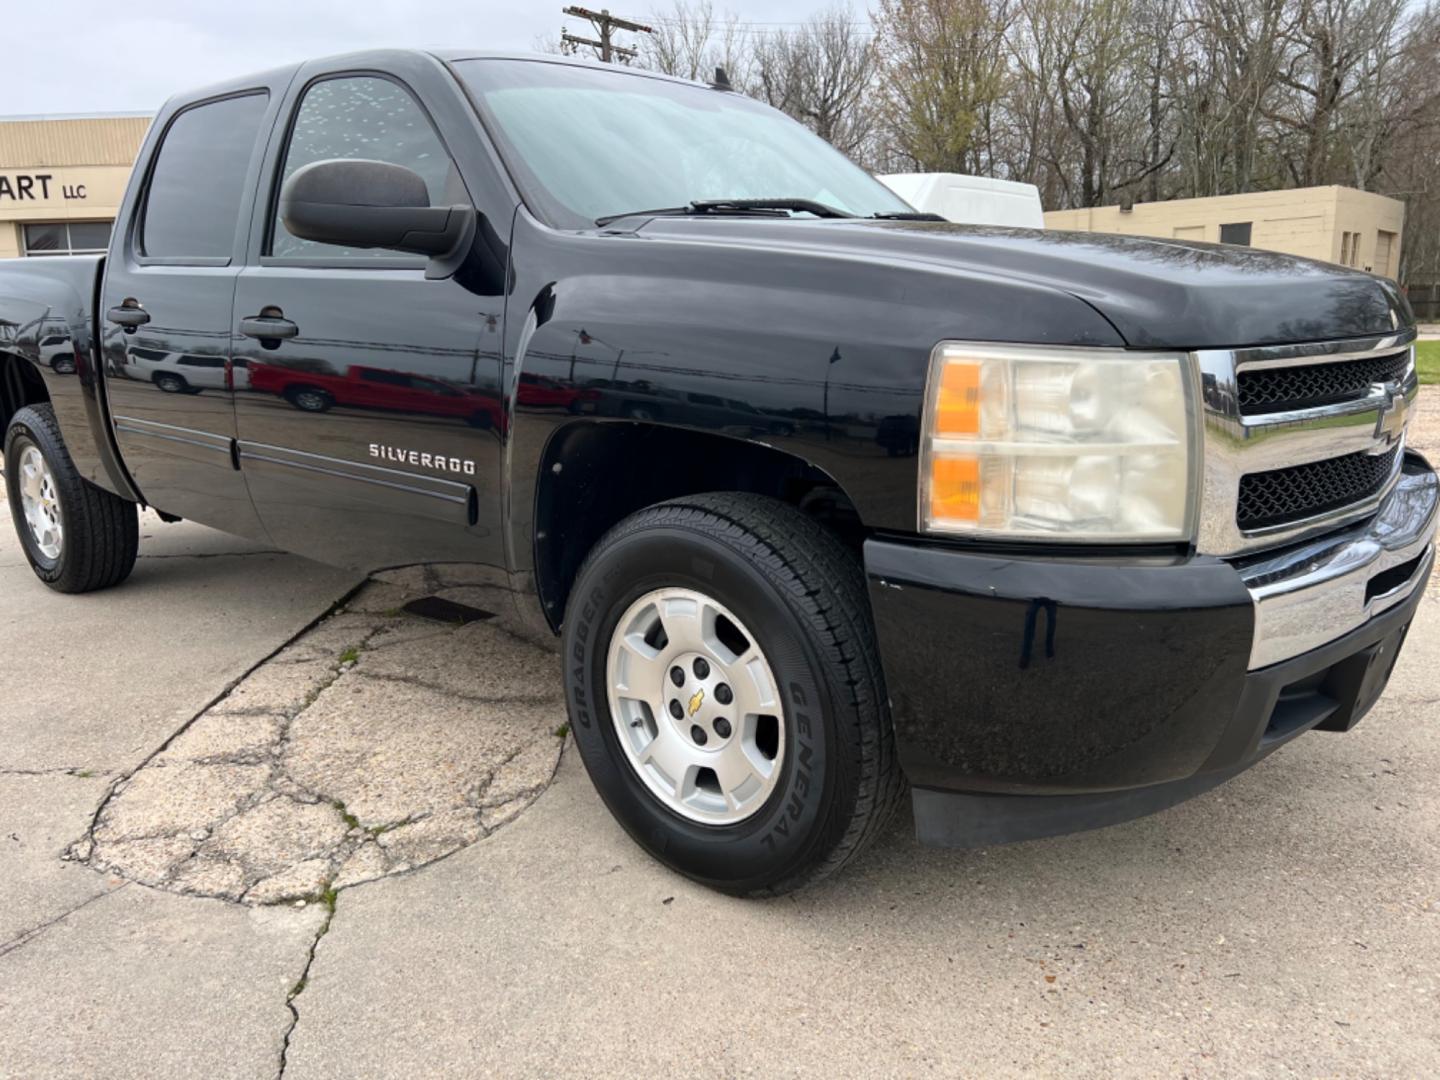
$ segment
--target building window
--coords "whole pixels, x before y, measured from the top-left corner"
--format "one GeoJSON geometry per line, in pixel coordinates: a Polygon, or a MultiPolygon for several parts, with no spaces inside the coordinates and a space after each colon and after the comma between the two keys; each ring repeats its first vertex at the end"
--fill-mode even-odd
{"type": "Polygon", "coordinates": [[[113,222],[80,222],[32,223],[24,225],[25,255],[30,256],[42,256],[80,254],[104,254],[108,248],[111,230],[113,222]]]}
{"type": "Polygon", "coordinates": [[[1357,267],[1359,258],[1359,244],[1360,236],[1359,232],[1342,231],[1341,257],[1340,261],[1344,266],[1357,267]]]}
{"type": "Polygon", "coordinates": [[[1220,224],[1220,243],[1225,244],[1247,246],[1251,245],[1252,229],[1252,222],[1220,224]]]}

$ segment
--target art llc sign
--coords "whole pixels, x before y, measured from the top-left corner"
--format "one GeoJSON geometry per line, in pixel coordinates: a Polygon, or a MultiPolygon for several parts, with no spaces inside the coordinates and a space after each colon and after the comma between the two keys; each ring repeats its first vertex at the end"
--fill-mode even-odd
{"type": "Polygon", "coordinates": [[[56,182],[53,173],[17,173],[13,174],[0,174],[0,202],[50,201],[53,197],[52,192],[57,192],[64,200],[84,200],[87,196],[86,185],[80,183],[66,184],[56,182]]]}

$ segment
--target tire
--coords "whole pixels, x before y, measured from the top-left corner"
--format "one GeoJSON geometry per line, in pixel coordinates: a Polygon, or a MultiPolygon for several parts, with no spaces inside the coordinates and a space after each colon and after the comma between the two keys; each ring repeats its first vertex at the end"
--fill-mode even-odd
{"type": "MultiPolygon", "coordinates": [[[[851,553],[825,528],[781,501],[739,492],[692,496],[640,510],[610,530],[587,556],[572,591],[564,627],[567,702],[578,749],[598,792],[621,825],[653,856],[693,880],[735,895],[780,895],[834,873],[861,852],[886,824],[906,790],[899,766],[861,567],[851,553]],[[739,784],[733,792],[756,791],[752,803],[735,808],[716,770],[716,795],[687,764],[686,780],[675,786],[643,759],[673,715],[679,744],[692,717],[703,727],[707,710],[726,700],[712,680],[731,669],[738,678],[731,698],[738,702],[754,662],[733,662],[734,652],[750,646],[767,667],[779,715],[758,722],[779,724],[770,746],[778,746],[769,787],[739,784]],[[690,630],[659,611],[678,597],[684,612],[692,595],[710,599],[715,610],[692,626],[729,627],[731,646],[708,649],[712,697],[695,694],[687,653],[677,653],[669,633],[644,629],[654,620],[674,626],[683,640],[690,630]],[[661,699],[641,705],[625,686],[639,683],[657,662],[675,682],[661,682],[661,699]],[[645,651],[656,645],[655,659],[625,654],[641,633],[645,651]]],[[[738,715],[708,731],[714,753],[725,752],[750,721],[738,715]]]]}
{"type": "Polygon", "coordinates": [[[300,386],[286,391],[285,397],[294,407],[302,411],[316,413],[322,413],[331,409],[335,402],[333,396],[324,390],[308,386],[300,386]]]}
{"type": "Polygon", "coordinates": [[[12,418],[4,444],[6,481],[12,517],[27,559],[40,580],[61,593],[81,593],[114,586],[130,575],[138,553],[138,515],[136,505],[90,484],[79,476],[63,443],[50,404],[24,407],[12,418]],[[49,489],[61,528],[58,538],[54,533],[35,534],[25,511],[25,458],[37,451],[48,471],[49,489]]]}
{"type": "Polygon", "coordinates": [[[182,376],[171,373],[161,373],[154,376],[153,382],[162,392],[176,394],[189,392],[190,388],[187,380],[182,376]]]}

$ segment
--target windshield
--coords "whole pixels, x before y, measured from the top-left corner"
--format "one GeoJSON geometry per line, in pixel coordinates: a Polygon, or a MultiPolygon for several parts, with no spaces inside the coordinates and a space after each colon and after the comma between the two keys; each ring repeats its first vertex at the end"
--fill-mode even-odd
{"type": "Polygon", "coordinates": [[[776,110],[741,95],[634,73],[542,61],[477,59],[454,65],[476,100],[530,206],[557,225],[576,228],[593,226],[597,220],[642,210],[683,207],[696,200],[802,198],[857,215],[905,212],[912,208],[819,137],[776,110]]]}

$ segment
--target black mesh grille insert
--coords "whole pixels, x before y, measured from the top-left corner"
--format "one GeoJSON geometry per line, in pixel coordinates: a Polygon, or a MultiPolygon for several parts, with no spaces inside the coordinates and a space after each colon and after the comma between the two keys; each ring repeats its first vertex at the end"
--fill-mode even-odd
{"type": "Polygon", "coordinates": [[[1409,366],[1409,349],[1404,349],[1396,353],[1358,360],[1243,371],[1238,374],[1237,385],[1240,413],[1247,415],[1332,404],[1362,397],[1373,383],[1400,382],[1409,366]]]}
{"type": "Polygon", "coordinates": [[[1236,521],[1241,530],[1251,530],[1290,523],[1338,509],[1376,495],[1389,479],[1400,449],[1398,445],[1387,452],[1375,455],[1359,452],[1326,460],[1243,476],[1240,481],[1236,521]]]}

